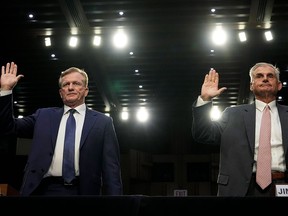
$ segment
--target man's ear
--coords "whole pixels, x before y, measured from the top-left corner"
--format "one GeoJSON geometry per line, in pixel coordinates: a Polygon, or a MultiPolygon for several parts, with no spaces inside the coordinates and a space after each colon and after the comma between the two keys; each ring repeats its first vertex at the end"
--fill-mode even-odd
{"type": "Polygon", "coordinates": [[[283,86],[282,82],[279,81],[278,84],[278,91],[280,91],[281,90],[283,86]]]}
{"type": "Polygon", "coordinates": [[[86,89],[85,98],[87,96],[89,92],[89,88],[87,86],[86,89]]]}
{"type": "Polygon", "coordinates": [[[61,99],[62,98],[61,89],[59,89],[59,93],[61,99]]]}
{"type": "Polygon", "coordinates": [[[250,82],[250,90],[253,91],[253,84],[254,83],[250,82]]]}

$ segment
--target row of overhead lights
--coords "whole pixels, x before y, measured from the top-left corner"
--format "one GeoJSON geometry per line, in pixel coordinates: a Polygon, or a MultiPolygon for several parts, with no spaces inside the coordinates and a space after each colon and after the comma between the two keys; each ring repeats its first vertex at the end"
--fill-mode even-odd
{"type": "MultiPolygon", "coordinates": [[[[220,26],[219,26],[215,28],[215,29],[212,33],[211,38],[214,44],[217,45],[223,45],[226,43],[227,39],[227,32],[220,26]]],[[[113,43],[116,48],[125,48],[128,42],[128,37],[125,33],[123,29],[120,29],[114,34],[113,39],[113,43]]],[[[73,48],[74,48],[78,46],[79,39],[78,36],[73,35],[69,37],[68,45],[73,48]]],[[[101,44],[101,36],[96,34],[93,38],[92,42],[93,46],[99,47],[101,44]]],[[[240,42],[244,42],[247,41],[247,36],[245,31],[240,31],[238,34],[240,42]]],[[[266,41],[269,41],[273,40],[273,36],[272,31],[268,30],[264,32],[264,34],[266,41]]],[[[52,44],[51,37],[45,37],[44,42],[46,47],[48,47],[52,46],[52,44]]]]}
{"type": "MultiPolygon", "coordinates": [[[[227,39],[227,34],[224,29],[223,29],[221,25],[216,27],[212,34],[212,41],[217,45],[221,45],[225,44],[225,43],[227,39]]],[[[247,41],[247,36],[245,31],[240,29],[238,35],[240,42],[244,42],[247,41]]],[[[271,31],[269,30],[268,30],[264,32],[264,34],[266,41],[270,41],[273,40],[273,35],[271,31]]],[[[214,16],[217,12],[216,8],[211,8],[210,11],[212,16],[214,16]]],[[[268,28],[269,27],[269,23],[266,27],[268,28]]]]}
{"type": "MultiPolygon", "coordinates": [[[[224,45],[226,43],[228,34],[227,33],[221,26],[217,26],[214,31],[212,33],[212,37],[211,35],[212,40],[215,45],[224,45]]],[[[243,30],[244,31],[239,31],[238,35],[239,39],[240,42],[244,42],[247,41],[247,35],[245,31],[243,30]]],[[[272,41],[273,39],[273,35],[271,31],[269,30],[268,30],[264,32],[264,34],[266,41],[272,41]]]]}
{"type": "MultiPolygon", "coordinates": [[[[215,45],[224,45],[227,40],[227,34],[224,29],[220,26],[219,27],[218,25],[212,33],[212,41],[213,41],[215,45]]],[[[128,41],[128,37],[125,33],[123,29],[121,29],[117,31],[113,37],[113,43],[116,48],[123,48],[127,45],[128,41]]],[[[137,111],[136,118],[141,122],[145,122],[148,118],[149,115],[147,111],[148,110],[143,107],[142,107],[137,111]]],[[[73,48],[78,46],[78,42],[79,40],[77,36],[73,35],[72,35],[69,40],[68,45],[73,48]]],[[[99,35],[95,35],[92,42],[93,46],[99,47],[101,44],[101,36],[99,35]]],[[[211,118],[215,120],[216,120],[220,117],[219,114],[219,110],[217,110],[217,107],[214,107],[211,114],[211,118]],[[215,118],[215,112],[217,113],[215,118]]],[[[240,31],[238,34],[240,42],[244,42],[247,41],[247,36],[245,31],[240,31]]],[[[129,114],[128,110],[124,108],[120,115],[121,119],[124,120],[128,120],[129,118],[129,114]]],[[[273,40],[273,36],[271,31],[265,31],[264,34],[267,42],[273,40]]],[[[45,46],[50,47],[48,46],[52,46],[51,37],[45,37],[45,46]]],[[[119,15],[121,16],[125,13],[119,11],[119,15]]],[[[133,52],[130,52],[130,55],[133,55],[133,52]]],[[[216,11],[210,10],[214,13],[216,11]]]]}
{"type": "MultiPolygon", "coordinates": [[[[227,37],[227,33],[224,31],[222,27],[216,27],[214,31],[212,33],[212,41],[217,45],[224,45],[226,41],[227,37]]],[[[126,46],[128,41],[128,37],[127,36],[123,30],[118,30],[115,34],[113,38],[113,42],[116,48],[122,48],[126,46]]],[[[146,108],[144,107],[140,107],[136,114],[137,121],[144,122],[148,120],[149,114],[146,108]]],[[[214,107],[211,111],[211,116],[212,120],[218,120],[220,117],[220,112],[218,108],[219,107],[214,107]]],[[[69,40],[69,46],[72,47],[77,47],[78,43],[78,37],[76,36],[71,36],[69,40]]],[[[124,108],[122,112],[120,114],[120,118],[126,122],[129,118],[129,114],[128,110],[124,108]]],[[[93,39],[93,45],[96,46],[100,46],[101,44],[101,36],[99,35],[95,35],[93,39]]],[[[246,32],[242,31],[238,33],[238,34],[240,42],[244,42],[248,40],[247,39],[246,32]]],[[[265,31],[264,34],[267,41],[269,41],[273,40],[273,36],[271,31],[265,31]]],[[[50,37],[46,37],[45,40],[45,46],[47,46],[48,47],[52,45],[50,37]]],[[[128,54],[133,55],[132,51],[128,54]]],[[[142,88],[141,84],[138,88],[142,88]]],[[[138,72],[138,69],[137,71],[134,72],[138,72]]],[[[56,56],[51,56],[54,57],[56,56]]]]}
{"type": "MultiPolygon", "coordinates": [[[[117,30],[113,37],[113,43],[116,48],[125,48],[128,42],[128,38],[123,29],[118,29],[120,30],[117,30]]],[[[69,37],[68,45],[73,48],[78,47],[79,37],[75,35],[73,35],[69,37]]],[[[101,36],[99,35],[95,35],[93,38],[92,42],[93,46],[99,47],[101,44],[101,36]]],[[[45,46],[48,47],[52,46],[52,41],[50,36],[48,36],[44,38],[44,40],[45,46]]]]}

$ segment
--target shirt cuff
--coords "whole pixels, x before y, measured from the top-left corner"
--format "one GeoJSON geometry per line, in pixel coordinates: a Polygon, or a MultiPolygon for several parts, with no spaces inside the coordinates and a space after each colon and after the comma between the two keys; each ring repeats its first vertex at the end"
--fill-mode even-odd
{"type": "Polygon", "coordinates": [[[0,96],[5,96],[11,94],[12,94],[12,90],[0,90],[0,96]]]}
{"type": "Polygon", "coordinates": [[[196,106],[196,107],[204,105],[212,101],[204,101],[200,96],[200,94],[197,99],[196,106]]]}

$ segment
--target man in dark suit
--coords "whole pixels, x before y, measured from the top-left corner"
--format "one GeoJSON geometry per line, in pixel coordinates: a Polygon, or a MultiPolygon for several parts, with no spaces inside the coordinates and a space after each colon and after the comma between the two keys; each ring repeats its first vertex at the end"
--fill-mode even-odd
{"type": "Polygon", "coordinates": [[[51,196],[66,195],[122,195],[123,191],[122,184],[120,162],[120,153],[119,146],[112,119],[102,113],[88,109],[85,103],[85,98],[88,94],[88,77],[85,71],[75,67],[72,67],[62,72],[59,78],[59,92],[65,106],[58,108],[43,108],[39,109],[32,115],[22,118],[13,118],[12,90],[23,75],[17,75],[17,65],[13,62],[1,67],[0,116],[0,133],[14,135],[18,137],[28,138],[32,138],[32,145],[25,169],[23,181],[20,192],[22,196],[37,195],[47,195],[51,196]],[[76,120],[75,151],[75,176],[72,182],[66,182],[62,177],[62,168],[65,128],[70,109],[76,109],[74,116],[76,120]]]}
{"type": "Polygon", "coordinates": [[[261,62],[254,65],[250,70],[250,89],[253,93],[255,97],[255,102],[251,104],[247,104],[226,108],[218,121],[212,121],[209,114],[212,106],[212,99],[226,90],[226,87],[218,88],[219,78],[219,74],[213,69],[206,75],[201,90],[201,94],[194,103],[192,109],[193,118],[192,127],[192,133],[194,140],[200,143],[215,145],[220,145],[220,153],[219,172],[217,181],[218,185],[218,196],[274,196],[275,192],[275,184],[280,183],[286,183],[287,179],[286,168],[287,170],[287,154],[288,138],[287,134],[288,128],[288,107],[280,104],[276,103],[277,92],[281,90],[282,84],[279,79],[280,70],[270,63],[261,62]],[[271,130],[271,153],[272,157],[271,164],[271,170],[272,183],[267,187],[263,189],[256,183],[257,162],[259,142],[259,137],[262,112],[266,104],[269,105],[270,109],[272,129],[271,130]]]}

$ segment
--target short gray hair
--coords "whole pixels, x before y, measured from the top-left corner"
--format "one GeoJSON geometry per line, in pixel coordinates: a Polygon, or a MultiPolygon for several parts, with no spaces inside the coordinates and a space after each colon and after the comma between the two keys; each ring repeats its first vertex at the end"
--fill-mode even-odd
{"type": "Polygon", "coordinates": [[[253,79],[253,74],[255,70],[259,67],[264,66],[270,66],[272,69],[273,67],[273,69],[278,81],[280,81],[280,72],[279,68],[278,68],[275,66],[269,63],[263,62],[258,62],[260,63],[256,63],[253,67],[252,66],[249,72],[250,80],[252,83],[253,79]]]}

